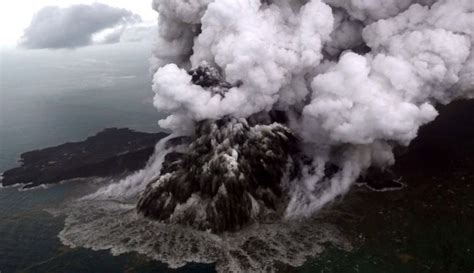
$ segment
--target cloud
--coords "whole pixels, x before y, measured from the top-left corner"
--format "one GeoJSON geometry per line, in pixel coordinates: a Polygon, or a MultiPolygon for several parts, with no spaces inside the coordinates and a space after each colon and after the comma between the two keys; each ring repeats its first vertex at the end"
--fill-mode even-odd
{"type": "Polygon", "coordinates": [[[95,3],[90,5],[74,5],[64,8],[50,6],[42,8],[33,18],[29,27],[25,29],[20,45],[26,48],[35,49],[49,48],[53,49],[62,48],[75,48],[89,45],[93,43],[93,35],[107,29],[119,26],[125,27],[129,24],[140,22],[142,18],[128,10],[113,7],[99,3],[95,3]]]}
{"type": "Polygon", "coordinates": [[[108,32],[102,39],[97,42],[105,44],[110,44],[122,42],[136,42],[147,41],[152,42],[154,37],[158,31],[156,25],[151,26],[143,25],[136,25],[132,26],[120,26],[111,30],[111,32],[108,32]]]}

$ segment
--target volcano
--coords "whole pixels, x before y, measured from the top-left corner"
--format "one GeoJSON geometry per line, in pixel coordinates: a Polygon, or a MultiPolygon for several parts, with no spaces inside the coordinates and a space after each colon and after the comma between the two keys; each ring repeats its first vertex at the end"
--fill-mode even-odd
{"type": "MultiPolygon", "coordinates": [[[[242,118],[226,117],[216,120],[205,120],[196,123],[194,133],[183,152],[170,153],[165,157],[160,176],[155,180],[150,182],[141,196],[136,209],[145,216],[169,223],[176,223],[188,225],[198,229],[219,232],[239,229],[251,222],[258,219],[272,218],[276,215],[281,215],[285,204],[284,183],[288,178],[288,174],[295,166],[292,157],[298,153],[298,139],[289,128],[284,125],[284,113],[273,112],[267,114],[261,113],[246,119],[242,118]]],[[[193,83],[201,86],[214,93],[224,94],[231,85],[222,81],[215,70],[206,65],[189,72],[193,77],[193,83]]],[[[182,143],[171,139],[170,143],[182,143]]]]}

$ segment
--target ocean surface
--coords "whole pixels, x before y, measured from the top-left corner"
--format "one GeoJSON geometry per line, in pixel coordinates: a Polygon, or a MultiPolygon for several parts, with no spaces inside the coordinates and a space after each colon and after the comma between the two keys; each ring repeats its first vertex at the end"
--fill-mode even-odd
{"type": "Polygon", "coordinates": [[[79,141],[107,127],[128,127],[139,131],[154,132],[160,130],[156,122],[164,116],[159,114],[152,104],[151,76],[148,70],[149,64],[150,46],[143,44],[122,44],[97,46],[74,50],[29,50],[5,49],[0,52],[0,172],[15,166],[21,153],[35,149],[61,144],[70,141],[79,141]]]}
{"type": "Polygon", "coordinates": [[[126,272],[135,273],[161,272],[165,273],[170,272],[182,273],[189,272],[215,272],[212,265],[189,264],[182,268],[174,270],[168,268],[166,264],[145,259],[141,256],[134,254],[127,254],[113,257],[108,250],[96,251],[83,248],[70,248],[62,245],[58,237],[59,232],[64,228],[64,216],[53,216],[50,210],[54,210],[93,190],[97,186],[86,181],[76,181],[53,186],[49,188],[24,191],[14,187],[0,189],[0,272],[5,273],[21,272],[26,273],[114,273],[126,272]]]}

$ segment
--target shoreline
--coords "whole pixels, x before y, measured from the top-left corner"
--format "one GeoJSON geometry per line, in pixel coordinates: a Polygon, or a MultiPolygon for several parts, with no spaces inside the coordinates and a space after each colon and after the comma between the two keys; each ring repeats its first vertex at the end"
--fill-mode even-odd
{"type": "Polygon", "coordinates": [[[147,133],[139,132],[126,128],[107,128],[82,141],[70,142],[55,146],[26,152],[20,155],[19,166],[3,172],[1,181],[2,187],[20,184],[25,188],[35,187],[45,184],[55,184],[63,180],[96,176],[112,176],[135,171],[144,167],[152,153],[157,142],[168,135],[162,132],[154,133],[147,133]]]}

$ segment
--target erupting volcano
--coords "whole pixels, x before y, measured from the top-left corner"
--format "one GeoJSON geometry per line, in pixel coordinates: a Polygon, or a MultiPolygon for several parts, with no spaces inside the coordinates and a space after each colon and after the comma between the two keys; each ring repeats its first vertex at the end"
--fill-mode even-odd
{"type": "Polygon", "coordinates": [[[221,1],[154,1],[154,7],[159,13],[159,33],[152,63],[154,100],[157,109],[171,114],[159,124],[182,139],[179,152],[172,152],[165,157],[160,175],[150,180],[138,203],[138,211],[147,217],[213,231],[236,230],[250,222],[275,217],[294,217],[311,214],[347,190],[369,167],[382,169],[394,163],[393,148],[407,145],[416,137],[419,128],[437,117],[436,104],[446,104],[456,99],[473,97],[473,28],[472,3],[467,0],[445,1],[399,1],[369,2],[328,0],[292,1],[225,0],[221,1]]]}
{"type": "MultiPolygon", "coordinates": [[[[446,126],[450,122],[472,124],[472,104],[453,101],[474,98],[474,18],[471,0],[398,0],[376,1],[342,0],[155,0],[152,5],[159,15],[158,31],[151,61],[155,107],[167,116],[158,123],[171,134],[160,140],[146,166],[137,172],[101,187],[68,207],[65,226],[59,237],[65,245],[111,250],[113,254],[137,252],[176,268],[190,262],[214,264],[217,272],[274,272],[280,264],[300,267],[307,258],[321,254],[327,244],[348,252],[360,241],[371,239],[379,244],[397,241],[390,246],[401,250],[400,241],[416,241],[416,250],[422,243],[415,240],[435,230],[445,225],[428,217],[442,215],[443,219],[466,218],[439,207],[458,196],[441,189],[453,181],[465,184],[457,194],[470,192],[472,161],[467,154],[454,151],[457,144],[471,152],[469,137],[435,151],[436,141],[452,142],[443,128],[458,128],[457,134],[473,134],[463,127],[446,126]],[[443,164],[441,160],[429,159],[429,155],[444,151],[452,156],[453,174],[435,167],[430,163],[443,164]],[[424,219],[423,226],[413,233],[408,218],[424,219]],[[441,199],[444,203],[431,212],[424,205],[441,199]],[[358,180],[366,187],[349,191],[358,180]],[[383,226],[378,237],[374,235],[374,226],[383,226]],[[441,113],[437,123],[430,124],[438,115],[438,109],[441,113]],[[422,140],[416,139],[421,127],[422,140]],[[449,174],[444,182],[443,172],[449,174]]],[[[470,213],[470,204],[459,199],[459,213],[470,213]]],[[[386,265],[394,263],[386,257],[394,254],[391,249],[379,255],[386,265]]],[[[472,222],[465,220],[465,230],[470,230],[472,222]]],[[[430,247],[438,249],[442,246],[430,242],[430,247]]],[[[469,249],[459,243],[455,249],[469,249]]],[[[417,261],[418,268],[425,268],[423,262],[417,261]]]]}
{"type": "MultiPolygon", "coordinates": [[[[282,209],[283,195],[282,180],[293,166],[291,156],[297,152],[297,140],[289,128],[277,122],[273,122],[277,114],[256,114],[246,119],[242,118],[224,117],[218,120],[205,120],[197,122],[191,142],[183,153],[171,153],[166,156],[161,171],[160,177],[148,185],[138,204],[138,210],[146,216],[173,223],[187,224],[199,229],[217,231],[236,230],[252,220],[263,217],[282,209]]],[[[193,83],[201,86],[223,97],[231,85],[221,80],[214,68],[203,66],[191,72],[193,83]]]]}

